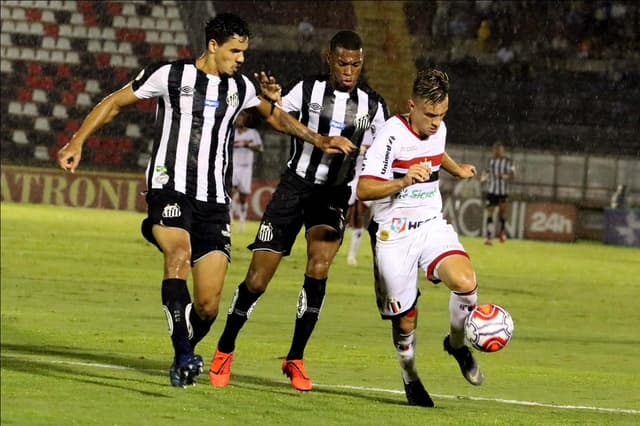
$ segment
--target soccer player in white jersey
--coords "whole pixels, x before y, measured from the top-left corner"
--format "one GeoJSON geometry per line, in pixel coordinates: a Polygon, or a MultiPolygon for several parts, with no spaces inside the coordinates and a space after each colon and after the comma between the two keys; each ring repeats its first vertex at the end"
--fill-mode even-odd
{"type": "Polygon", "coordinates": [[[430,407],[434,404],[421,382],[415,364],[415,348],[419,290],[418,269],[424,269],[427,279],[435,283],[443,282],[451,291],[449,305],[449,333],[444,340],[444,349],[456,359],[464,377],[474,385],[482,384],[483,376],[469,349],[464,343],[464,320],[477,303],[477,286],[475,272],[454,228],[443,219],[441,195],[439,189],[439,176],[441,168],[459,178],[472,178],[476,173],[475,166],[455,162],[445,151],[447,129],[443,120],[449,105],[449,80],[447,74],[439,70],[427,69],[419,72],[414,82],[408,115],[395,115],[379,130],[371,147],[367,150],[357,189],[358,197],[363,200],[375,200],[371,206],[373,216],[369,230],[375,242],[375,289],[378,308],[382,318],[391,321],[393,341],[398,356],[407,399],[409,404],[430,407]]]}
{"type": "Polygon", "coordinates": [[[239,222],[239,227],[240,231],[244,231],[248,210],[248,200],[251,193],[252,180],[254,160],[254,153],[263,151],[262,139],[258,131],[254,128],[248,127],[249,114],[244,110],[236,117],[233,156],[233,171],[232,186],[237,197],[232,200],[231,215],[236,214],[239,222]]]}
{"type": "Polygon", "coordinates": [[[276,129],[310,142],[324,152],[346,154],[356,148],[347,138],[321,136],[274,106],[280,89],[275,80],[263,73],[259,75],[262,98],[257,97],[255,85],[245,76],[238,72],[249,44],[250,33],[247,24],[234,14],[221,14],[208,21],[204,30],[206,46],[200,57],[152,65],[144,68],[132,82],[104,98],[87,116],[79,129],[58,153],[58,163],[66,171],[75,172],[81,159],[82,148],[89,135],[119,114],[123,108],[146,98],[158,97],[156,120],[157,136],[146,172],[148,216],[142,223],[142,235],[163,253],[162,301],[175,354],[169,373],[171,385],[178,387],[194,384],[203,366],[202,358],[194,353],[195,346],[208,332],[217,315],[220,296],[230,257],[229,199],[231,178],[231,131],[234,120],[242,110],[253,107],[276,129]],[[193,280],[193,304],[186,283],[190,274],[193,280]]]}
{"type": "MultiPolygon", "coordinates": [[[[304,225],[307,245],[307,261],[298,300],[294,331],[290,349],[282,365],[282,371],[290,378],[292,387],[300,391],[311,391],[312,384],[303,362],[304,350],[316,324],[324,300],[329,268],[343,240],[345,215],[351,193],[349,183],[354,176],[357,151],[350,155],[328,155],[295,136],[291,142],[291,155],[277,187],[263,215],[255,240],[249,247],[254,253],[244,281],[237,288],[226,322],[210,367],[210,381],[214,386],[225,387],[229,382],[236,339],[259,297],[266,289],[283,257],[289,255],[299,233],[304,225]]],[[[385,101],[374,91],[359,80],[364,60],[361,38],[352,31],[339,31],[332,38],[328,55],[329,75],[306,78],[296,83],[282,98],[282,108],[299,119],[301,123],[323,135],[341,135],[347,137],[359,148],[366,135],[374,133],[383,124],[387,114],[385,101]]]]}
{"type": "Polygon", "coordinates": [[[498,142],[493,145],[493,156],[488,160],[487,168],[482,175],[482,181],[487,183],[486,206],[486,232],[485,245],[492,245],[492,236],[496,234],[501,242],[505,242],[507,237],[505,226],[508,206],[509,184],[514,179],[515,173],[515,167],[511,158],[505,155],[505,149],[502,143],[498,142]],[[499,227],[497,233],[494,224],[494,216],[496,208],[498,209],[499,227]]]}

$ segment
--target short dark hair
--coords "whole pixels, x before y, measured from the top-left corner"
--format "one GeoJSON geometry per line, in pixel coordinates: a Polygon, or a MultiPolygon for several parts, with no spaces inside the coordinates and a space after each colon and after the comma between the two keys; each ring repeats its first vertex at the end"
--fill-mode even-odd
{"type": "Polygon", "coordinates": [[[252,37],[247,23],[243,19],[232,13],[220,13],[208,21],[205,28],[205,47],[211,39],[215,40],[219,45],[223,44],[235,35],[242,37],[252,37]]]}
{"type": "Polygon", "coordinates": [[[412,95],[415,99],[415,97],[421,98],[429,102],[436,104],[443,102],[447,98],[449,90],[449,78],[446,72],[435,69],[424,69],[419,71],[414,81],[412,95]]]}
{"type": "Polygon", "coordinates": [[[362,48],[362,41],[360,37],[356,32],[348,30],[343,30],[336,33],[332,38],[330,42],[330,50],[333,51],[340,47],[349,50],[358,50],[362,48]]]}

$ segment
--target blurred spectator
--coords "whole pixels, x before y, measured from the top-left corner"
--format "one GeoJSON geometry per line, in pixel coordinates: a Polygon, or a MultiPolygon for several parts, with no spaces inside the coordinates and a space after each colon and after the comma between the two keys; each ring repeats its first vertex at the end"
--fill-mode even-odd
{"type": "Polygon", "coordinates": [[[305,53],[311,53],[315,48],[315,29],[313,25],[309,20],[309,18],[305,16],[299,23],[297,28],[298,32],[298,44],[299,50],[305,53]]]}
{"type": "Polygon", "coordinates": [[[447,1],[439,0],[436,3],[436,10],[432,22],[431,33],[434,45],[446,42],[449,36],[449,14],[451,2],[447,1]]]}
{"type": "Polygon", "coordinates": [[[627,201],[627,186],[623,184],[620,184],[612,195],[610,205],[610,207],[615,209],[626,208],[628,204],[627,201]]]}
{"type": "Polygon", "coordinates": [[[496,53],[496,56],[500,63],[505,64],[505,65],[511,63],[515,58],[515,53],[511,45],[507,43],[501,41],[500,46],[496,53]]]}

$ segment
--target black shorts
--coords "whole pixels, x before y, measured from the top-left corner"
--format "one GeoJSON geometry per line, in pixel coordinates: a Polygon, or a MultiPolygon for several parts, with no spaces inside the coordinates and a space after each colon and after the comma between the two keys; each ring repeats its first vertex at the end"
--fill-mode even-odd
{"type": "Polygon", "coordinates": [[[146,240],[153,244],[161,250],[151,231],[153,224],[159,224],[169,227],[176,227],[186,230],[190,235],[192,253],[191,258],[191,265],[211,251],[221,251],[230,261],[231,257],[231,247],[229,205],[213,203],[200,201],[173,190],[152,190],[147,193],[146,199],[148,206],[148,217],[143,220],[141,228],[142,233],[146,240]]]}
{"type": "Polygon", "coordinates": [[[489,193],[487,193],[486,198],[486,207],[493,207],[497,206],[502,203],[506,202],[508,197],[507,195],[501,195],[489,193]]]}
{"type": "Polygon", "coordinates": [[[290,169],[286,169],[282,175],[279,183],[268,204],[264,213],[254,242],[247,247],[251,250],[268,250],[288,256],[303,225],[306,230],[319,225],[326,225],[335,229],[341,241],[344,235],[345,215],[352,189],[347,185],[337,186],[310,184],[298,176],[290,169]]]}

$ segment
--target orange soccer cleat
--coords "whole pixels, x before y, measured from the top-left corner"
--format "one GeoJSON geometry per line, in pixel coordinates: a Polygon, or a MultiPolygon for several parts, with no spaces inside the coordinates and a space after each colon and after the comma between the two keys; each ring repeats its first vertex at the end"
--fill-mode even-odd
{"type": "Polygon", "coordinates": [[[305,369],[303,360],[288,360],[284,359],[282,366],[282,372],[290,378],[292,387],[299,391],[308,391],[312,389],[312,383],[305,369]]]}
{"type": "Polygon", "coordinates": [[[229,353],[220,352],[216,347],[216,351],[210,365],[209,374],[210,381],[213,386],[220,387],[225,387],[228,385],[230,378],[230,370],[233,357],[233,352],[229,353]]]}

